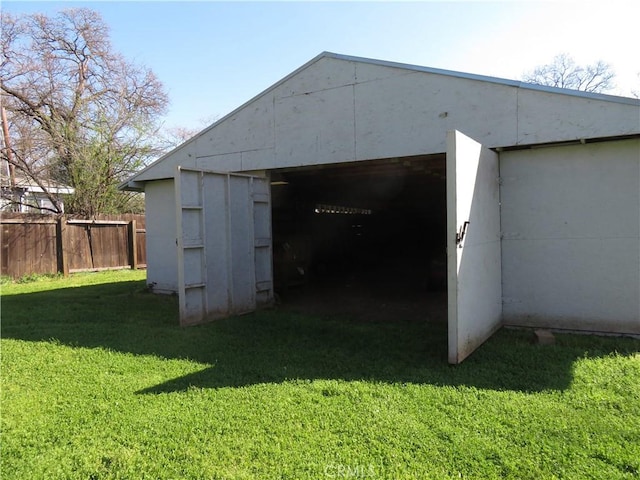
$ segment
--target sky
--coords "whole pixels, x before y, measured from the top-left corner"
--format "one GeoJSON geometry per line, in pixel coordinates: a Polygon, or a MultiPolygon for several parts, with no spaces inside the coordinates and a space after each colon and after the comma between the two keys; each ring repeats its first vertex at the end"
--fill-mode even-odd
{"type": "Polygon", "coordinates": [[[37,2],[4,0],[0,8],[13,14],[36,13],[54,14],[63,8],[86,7],[98,11],[109,26],[113,48],[129,60],[152,69],[169,93],[170,106],[163,120],[165,126],[200,129],[230,112],[324,51],[518,80],[523,73],[551,61],[558,53],[569,53],[580,65],[602,60],[610,64],[617,73],[615,95],[632,96],[632,91],[640,91],[640,54],[638,48],[638,19],[640,15],[640,1],[503,1],[493,2],[475,1],[417,2],[381,1],[305,2],[301,1],[247,2],[200,1],[196,2],[146,1],[113,2],[57,1],[37,2]]]}

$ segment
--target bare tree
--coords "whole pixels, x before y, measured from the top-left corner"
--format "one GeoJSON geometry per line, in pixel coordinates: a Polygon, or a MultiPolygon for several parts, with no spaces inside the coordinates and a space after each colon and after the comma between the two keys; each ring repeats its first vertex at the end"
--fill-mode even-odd
{"type": "MultiPolygon", "coordinates": [[[[631,90],[631,95],[636,98],[640,99],[640,87],[632,89],[631,90]]],[[[636,75],[636,80],[637,78],[636,85],[639,86],[640,86],[640,72],[637,72],[636,75]]]]}
{"type": "Polygon", "coordinates": [[[219,115],[214,114],[198,119],[199,126],[195,127],[186,127],[176,126],[165,128],[162,131],[161,140],[164,146],[162,154],[170,151],[194,137],[204,129],[210,126],[220,118],[219,115]]]}
{"type": "Polygon", "coordinates": [[[171,127],[163,129],[162,138],[164,145],[164,151],[168,152],[191,139],[199,133],[202,129],[183,127],[171,127]]]}
{"type": "Polygon", "coordinates": [[[523,81],[531,83],[555,87],[579,90],[587,92],[600,93],[612,90],[615,87],[614,82],[615,74],[610,65],[602,61],[599,61],[593,64],[583,66],[577,65],[571,56],[565,53],[556,56],[551,63],[537,67],[532,71],[523,75],[523,81]]]}
{"type": "MultiPolygon", "coordinates": [[[[0,84],[3,104],[8,111],[13,157],[11,161],[22,174],[44,187],[55,182],[76,188],[68,209],[74,212],[89,215],[127,210],[130,199],[116,189],[116,185],[147,162],[158,150],[156,139],[159,118],[169,102],[161,84],[151,70],[130,63],[112,49],[107,26],[97,12],[82,8],[61,11],[55,18],[39,14],[16,17],[2,12],[2,61],[0,65],[0,84]]],[[[5,147],[2,160],[9,160],[5,147]]]]}

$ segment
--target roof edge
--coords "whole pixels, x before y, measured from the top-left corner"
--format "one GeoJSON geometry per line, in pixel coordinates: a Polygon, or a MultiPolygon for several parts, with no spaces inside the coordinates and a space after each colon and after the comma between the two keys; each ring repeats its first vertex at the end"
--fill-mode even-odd
{"type": "Polygon", "coordinates": [[[362,57],[339,54],[330,52],[324,52],[319,56],[343,60],[415,71],[419,72],[435,74],[467,79],[501,84],[521,88],[580,97],[640,106],[640,99],[607,94],[586,92],[577,90],[534,84],[521,81],[503,78],[430,67],[362,57]]]}
{"type": "MultiPolygon", "coordinates": [[[[121,191],[142,192],[144,191],[144,182],[134,181],[133,179],[137,174],[137,173],[129,179],[121,183],[116,188],[121,191]]],[[[160,162],[160,159],[156,160],[160,162]]],[[[142,174],[142,171],[138,172],[142,174]]]]}
{"type": "Polygon", "coordinates": [[[543,92],[573,96],[581,98],[612,102],[636,106],[640,106],[640,99],[605,94],[586,92],[576,90],[540,85],[502,78],[423,66],[342,54],[324,51],[245,102],[207,127],[203,129],[191,138],[163,155],[119,185],[117,189],[138,191],[140,183],[136,178],[158,163],[194,142],[198,138],[237,113],[253,102],[277,88],[287,81],[323,58],[330,58],[338,60],[362,63],[419,72],[493,83],[519,88],[543,92]]]}
{"type": "Polygon", "coordinates": [[[191,138],[163,155],[153,162],[135,174],[126,181],[119,185],[117,189],[124,190],[128,189],[128,183],[134,184],[138,182],[134,179],[157,163],[162,161],[193,142],[199,137],[207,133],[207,132],[234,115],[253,102],[267,94],[281,85],[291,78],[321,59],[326,57],[333,58],[337,58],[335,54],[326,51],[321,53],[298,68],[267,88],[245,102],[207,127],[203,129],[191,138]]]}

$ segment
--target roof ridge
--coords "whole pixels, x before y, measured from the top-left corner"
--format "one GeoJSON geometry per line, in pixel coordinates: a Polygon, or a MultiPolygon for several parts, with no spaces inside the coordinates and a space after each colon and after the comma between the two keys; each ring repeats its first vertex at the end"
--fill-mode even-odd
{"type": "Polygon", "coordinates": [[[532,84],[515,80],[423,66],[342,54],[327,51],[323,51],[296,69],[248,100],[196,134],[191,138],[160,157],[150,164],[133,175],[117,187],[121,189],[131,188],[137,177],[165,159],[194,142],[209,131],[238,113],[252,103],[271,92],[286,82],[322,59],[327,58],[348,62],[355,62],[438,75],[443,75],[458,78],[504,85],[512,87],[589,99],[636,106],[640,106],[640,99],[603,94],[532,84]]]}
{"type": "Polygon", "coordinates": [[[420,72],[463,78],[474,80],[501,84],[521,88],[548,92],[601,100],[640,106],[640,99],[609,94],[588,92],[577,90],[529,83],[527,82],[499,77],[477,74],[412,64],[347,55],[325,51],[312,60],[316,62],[319,58],[326,57],[341,60],[409,70],[420,72]]]}

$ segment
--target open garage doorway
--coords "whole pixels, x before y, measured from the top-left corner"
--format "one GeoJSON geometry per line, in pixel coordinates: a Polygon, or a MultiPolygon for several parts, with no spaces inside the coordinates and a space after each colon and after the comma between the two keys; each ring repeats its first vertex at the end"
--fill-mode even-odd
{"type": "Polygon", "coordinates": [[[271,173],[273,256],[275,290],[282,308],[317,314],[347,315],[365,321],[426,321],[446,325],[447,320],[446,195],[446,157],[442,154],[275,170],[271,173]]]}
{"type": "Polygon", "coordinates": [[[289,293],[293,287],[313,297],[301,300],[317,314],[328,308],[334,313],[357,315],[364,319],[390,321],[400,319],[437,320],[447,318],[449,363],[460,363],[502,325],[502,304],[499,155],[456,130],[447,133],[447,154],[443,155],[416,156],[341,165],[272,170],[269,177],[177,167],[174,176],[177,228],[178,280],[181,325],[192,324],[211,319],[254,311],[258,306],[272,303],[275,287],[288,306],[296,303],[289,293]],[[426,293],[444,289],[446,277],[446,314],[432,305],[445,305],[426,293]]]}

